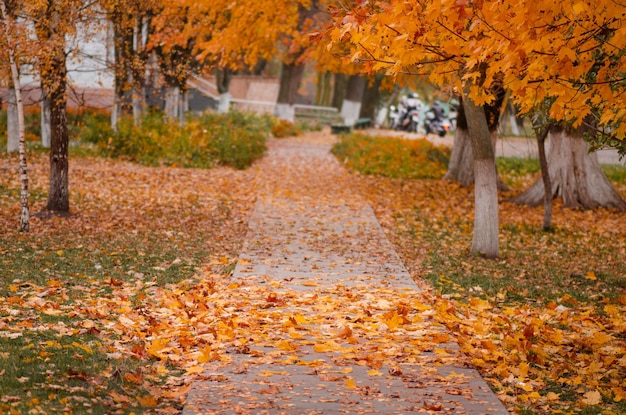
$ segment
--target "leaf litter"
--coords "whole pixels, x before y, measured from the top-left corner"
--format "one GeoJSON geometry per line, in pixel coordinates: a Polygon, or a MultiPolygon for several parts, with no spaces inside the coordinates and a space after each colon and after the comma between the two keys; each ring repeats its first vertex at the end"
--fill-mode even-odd
{"type": "MultiPolygon", "coordinates": [[[[575,392],[574,406],[599,405],[608,399],[619,403],[624,397],[624,302],[605,305],[603,316],[567,297],[545,307],[519,305],[501,308],[497,298],[461,301],[426,290],[407,293],[375,287],[316,286],[312,280],[307,296],[260,276],[251,276],[244,284],[217,272],[229,265],[244,236],[246,218],[252,208],[255,192],[269,191],[269,185],[255,181],[256,167],[245,173],[220,168],[210,172],[167,168],[148,168],[107,160],[75,159],[72,165],[72,192],[76,214],[70,221],[34,219],[32,236],[19,236],[36,248],[40,238],[56,238],[69,230],[71,236],[82,235],[79,244],[99,248],[97,238],[123,232],[139,233],[156,228],[166,241],[173,234],[209,224],[204,215],[221,220],[214,241],[219,247],[195,275],[169,284],[159,283],[156,278],[130,272],[127,278],[101,280],[83,270],[73,275],[48,275],[46,284],[5,278],[0,307],[0,338],[12,339],[44,332],[53,334],[40,353],[55,353],[58,348],[71,349],[77,358],[86,358],[95,351],[106,353],[109,363],[95,379],[78,372],[66,372],[65,376],[94,383],[122,376],[130,387],[121,391],[111,390],[102,402],[115,412],[124,412],[137,400],[147,412],[174,413],[170,402],[183,402],[193,382],[202,379],[224,381],[224,364],[235,373],[248,370],[232,360],[242,354],[278,368],[267,373],[269,379],[281,374],[281,365],[300,365],[342,382],[347,391],[361,390],[350,372],[343,373],[346,360],[365,366],[368,377],[392,377],[404,374],[398,367],[382,372],[382,363],[402,359],[428,367],[450,361],[477,366],[511,409],[527,404],[541,412],[551,412],[564,397],[549,391],[550,382],[571,385],[575,392]],[[334,362],[310,362],[303,358],[309,348],[342,356],[334,362]],[[432,323],[434,319],[449,329],[462,346],[460,352],[449,347],[451,336],[432,323]],[[141,362],[139,370],[123,373],[123,360],[135,359],[141,362]],[[73,336],[92,334],[94,339],[87,344],[71,341],[73,336]],[[65,316],[47,323],[45,316],[65,316]],[[102,295],[102,284],[106,285],[107,295],[102,295]],[[312,318],[309,310],[319,311],[312,318]]],[[[363,185],[391,239],[418,276],[420,246],[401,239],[407,226],[395,212],[406,212],[407,205],[446,186],[427,181],[405,182],[385,179],[386,192],[363,185]],[[419,195],[412,195],[414,183],[420,183],[419,195]]],[[[17,203],[5,194],[2,199],[2,228],[9,237],[18,238],[13,221],[17,214],[17,203]]],[[[46,158],[31,162],[32,189],[45,189],[46,158]]],[[[406,372],[404,379],[410,388],[422,389],[430,380],[406,372]]],[[[449,205],[461,216],[471,211],[468,202],[461,196],[449,205]]],[[[58,238],[58,258],[75,244],[69,239],[58,238]]],[[[434,401],[423,401],[419,409],[437,413],[443,409],[434,401]]],[[[319,186],[335,187],[344,184],[336,178],[327,183],[308,182],[309,191],[319,186]]],[[[3,395],[0,405],[9,408],[23,397],[3,395]]],[[[452,385],[447,393],[453,395],[467,393],[453,386],[454,373],[445,375],[452,385]]],[[[263,395],[278,395],[282,386],[265,385],[263,395]]],[[[2,175],[4,188],[17,188],[17,184],[2,175]]],[[[297,189],[282,189],[280,195],[289,198],[297,189]]],[[[7,159],[1,159],[3,172],[10,170],[7,159]]],[[[279,164],[272,171],[278,176],[282,172],[279,164]]],[[[33,413],[43,405],[33,401],[33,413]]],[[[621,224],[606,230],[614,234],[621,224]]],[[[3,351],[2,359],[15,359],[3,351]]],[[[117,255],[112,245],[107,255],[117,255]]]]}

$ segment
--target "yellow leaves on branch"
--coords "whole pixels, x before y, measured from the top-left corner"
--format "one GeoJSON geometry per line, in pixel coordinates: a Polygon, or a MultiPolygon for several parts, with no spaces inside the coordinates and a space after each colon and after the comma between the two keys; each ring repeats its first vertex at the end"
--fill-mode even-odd
{"type": "Polygon", "coordinates": [[[371,67],[391,75],[406,73],[429,75],[429,80],[439,85],[459,87],[458,81],[470,82],[482,88],[473,87],[469,96],[480,104],[492,100],[489,89],[493,82],[501,82],[525,112],[548,99],[554,100],[550,115],[557,120],[567,120],[579,123],[594,110],[598,115],[600,124],[619,128],[618,133],[626,134],[626,126],[621,126],[626,119],[626,96],[623,92],[626,63],[623,51],[626,46],[626,5],[609,0],[570,0],[563,2],[548,0],[503,1],[499,0],[471,1],[446,0],[423,2],[410,6],[406,1],[394,0],[372,7],[369,2],[337,16],[335,22],[337,28],[333,41],[351,43],[353,58],[370,63],[371,67]]]}

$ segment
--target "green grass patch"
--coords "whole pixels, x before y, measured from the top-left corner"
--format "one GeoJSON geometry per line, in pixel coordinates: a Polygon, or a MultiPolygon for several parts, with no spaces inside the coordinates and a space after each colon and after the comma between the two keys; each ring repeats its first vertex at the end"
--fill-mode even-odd
{"type": "Polygon", "coordinates": [[[446,171],[450,153],[446,147],[436,146],[424,139],[415,140],[391,137],[382,137],[356,133],[341,136],[338,142],[332,147],[332,153],[349,168],[362,174],[384,176],[382,177],[415,179],[422,178],[441,178],[446,171]]]}

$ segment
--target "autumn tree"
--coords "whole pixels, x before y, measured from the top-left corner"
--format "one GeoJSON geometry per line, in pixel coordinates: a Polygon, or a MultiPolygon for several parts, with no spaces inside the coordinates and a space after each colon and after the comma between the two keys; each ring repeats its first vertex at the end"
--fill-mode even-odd
{"type": "MultiPolygon", "coordinates": [[[[609,0],[593,1],[569,1],[558,3],[546,0],[532,1],[469,1],[443,0],[439,2],[410,3],[392,0],[359,2],[355,7],[342,6],[336,9],[336,28],[333,33],[333,40],[348,42],[353,45],[352,59],[362,61],[374,71],[382,70],[394,76],[419,73],[426,74],[433,83],[451,87],[478,106],[494,101],[493,85],[501,82],[523,113],[530,113],[537,102],[549,101],[548,117],[577,129],[588,119],[594,119],[591,128],[596,131],[609,132],[618,148],[626,132],[623,80],[626,31],[624,6],[609,0]]],[[[480,190],[476,187],[476,212],[480,212],[480,190]]],[[[567,148],[578,153],[577,147],[567,148]]],[[[474,161],[474,173],[479,172],[474,161]]]]}
{"type": "MultiPolygon", "coordinates": [[[[560,196],[565,206],[591,209],[600,206],[611,207],[626,211],[626,203],[614,189],[600,168],[596,154],[588,150],[606,145],[617,148],[623,155],[626,150],[624,139],[626,128],[624,124],[624,87],[626,32],[624,25],[626,6],[612,1],[586,2],[566,2],[558,6],[548,2],[534,2],[525,6],[539,14],[529,33],[514,30],[501,22],[493,24],[493,36],[510,47],[513,54],[505,79],[522,111],[532,114],[537,102],[548,105],[547,114],[552,126],[548,131],[549,135],[548,171],[551,183],[550,197],[560,196]],[[529,44],[540,39],[540,49],[529,44]]],[[[533,186],[515,199],[519,203],[538,205],[544,200],[545,188],[544,180],[538,180],[533,186]]],[[[515,23],[529,17],[529,13],[500,5],[493,5],[515,23]]]]}
{"type": "Polygon", "coordinates": [[[68,150],[69,140],[66,109],[67,103],[66,93],[68,84],[66,47],[68,39],[75,35],[76,25],[85,15],[87,5],[79,0],[46,0],[44,1],[28,1],[25,5],[26,12],[33,24],[39,47],[36,66],[41,82],[43,93],[50,103],[50,130],[51,134],[50,153],[50,180],[48,200],[45,210],[51,213],[63,215],[68,214],[70,209],[69,196],[69,181],[68,177],[69,169],[68,150]]]}
{"type": "MultiPolygon", "coordinates": [[[[20,73],[21,62],[27,61],[28,52],[27,39],[23,24],[18,24],[16,18],[19,11],[17,2],[14,0],[5,0],[5,6],[6,14],[3,21],[6,28],[11,27],[10,32],[5,32],[0,45],[2,49],[4,62],[9,63],[10,61],[9,53],[11,49],[9,46],[10,41],[9,33],[12,37],[15,65],[20,73]],[[19,45],[23,45],[19,49],[20,53],[16,54],[19,45]]],[[[18,108],[16,100],[14,81],[11,64],[2,67],[3,78],[6,80],[7,90],[6,102],[7,108],[7,152],[11,153],[19,151],[20,139],[19,135],[18,108]]]]}
{"type": "Polygon", "coordinates": [[[146,86],[148,61],[150,57],[150,52],[147,47],[150,31],[150,20],[160,5],[160,1],[134,0],[100,0],[99,6],[106,15],[112,30],[112,46],[114,58],[113,68],[114,82],[114,103],[111,115],[111,122],[114,127],[123,115],[132,115],[136,125],[143,114],[146,103],[146,86]]]}
{"type": "Polygon", "coordinates": [[[0,9],[2,16],[2,24],[4,31],[4,37],[7,47],[7,51],[9,58],[13,91],[17,112],[18,136],[19,166],[21,189],[20,195],[21,203],[20,228],[20,232],[28,232],[30,225],[30,215],[28,199],[29,195],[28,186],[28,174],[25,150],[25,131],[24,112],[21,93],[20,75],[16,57],[17,48],[16,44],[15,15],[8,12],[7,3],[9,7],[14,7],[14,4],[7,2],[7,0],[0,0],[0,9]]]}
{"type": "Polygon", "coordinates": [[[472,252],[491,257],[498,257],[497,178],[491,138],[482,105],[495,99],[490,90],[495,78],[487,78],[478,62],[472,62],[465,51],[481,38],[482,32],[470,24],[474,15],[470,5],[460,10],[456,2],[446,0],[436,4],[428,2],[414,4],[397,1],[381,2],[369,1],[359,3],[353,7],[341,6],[334,9],[335,28],[331,35],[334,43],[344,42],[353,45],[351,59],[362,63],[369,72],[383,71],[390,75],[398,77],[413,73],[427,74],[431,82],[440,85],[449,85],[463,96],[463,104],[468,121],[468,130],[474,156],[474,173],[476,185],[475,200],[475,222],[472,252]]]}

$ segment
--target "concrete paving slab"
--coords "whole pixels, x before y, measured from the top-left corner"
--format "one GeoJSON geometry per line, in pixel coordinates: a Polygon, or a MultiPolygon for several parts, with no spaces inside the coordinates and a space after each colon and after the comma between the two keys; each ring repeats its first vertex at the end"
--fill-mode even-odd
{"type": "Polygon", "coordinates": [[[285,298],[310,299],[276,308],[271,315],[273,319],[288,322],[296,315],[303,324],[293,324],[298,330],[285,347],[277,347],[278,342],[272,340],[232,350],[227,361],[209,362],[203,377],[189,392],[183,414],[398,414],[421,413],[474,414],[509,414],[476,370],[469,367],[456,344],[443,334],[443,329],[411,300],[421,293],[381,228],[370,206],[350,187],[350,177],[330,153],[327,145],[275,141],[259,167],[259,198],[249,223],[249,232],[233,276],[235,282],[278,287],[285,298]],[[375,330],[364,330],[363,316],[371,315],[402,319],[420,323],[406,328],[389,323],[377,325],[375,330]],[[344,323],[338,322],[331,305],[345,304],[344,323]],[[394,305],[394,298],[404,301],[394,305]],[[439,344],[431,341],[441,336],[439,344]]]}

